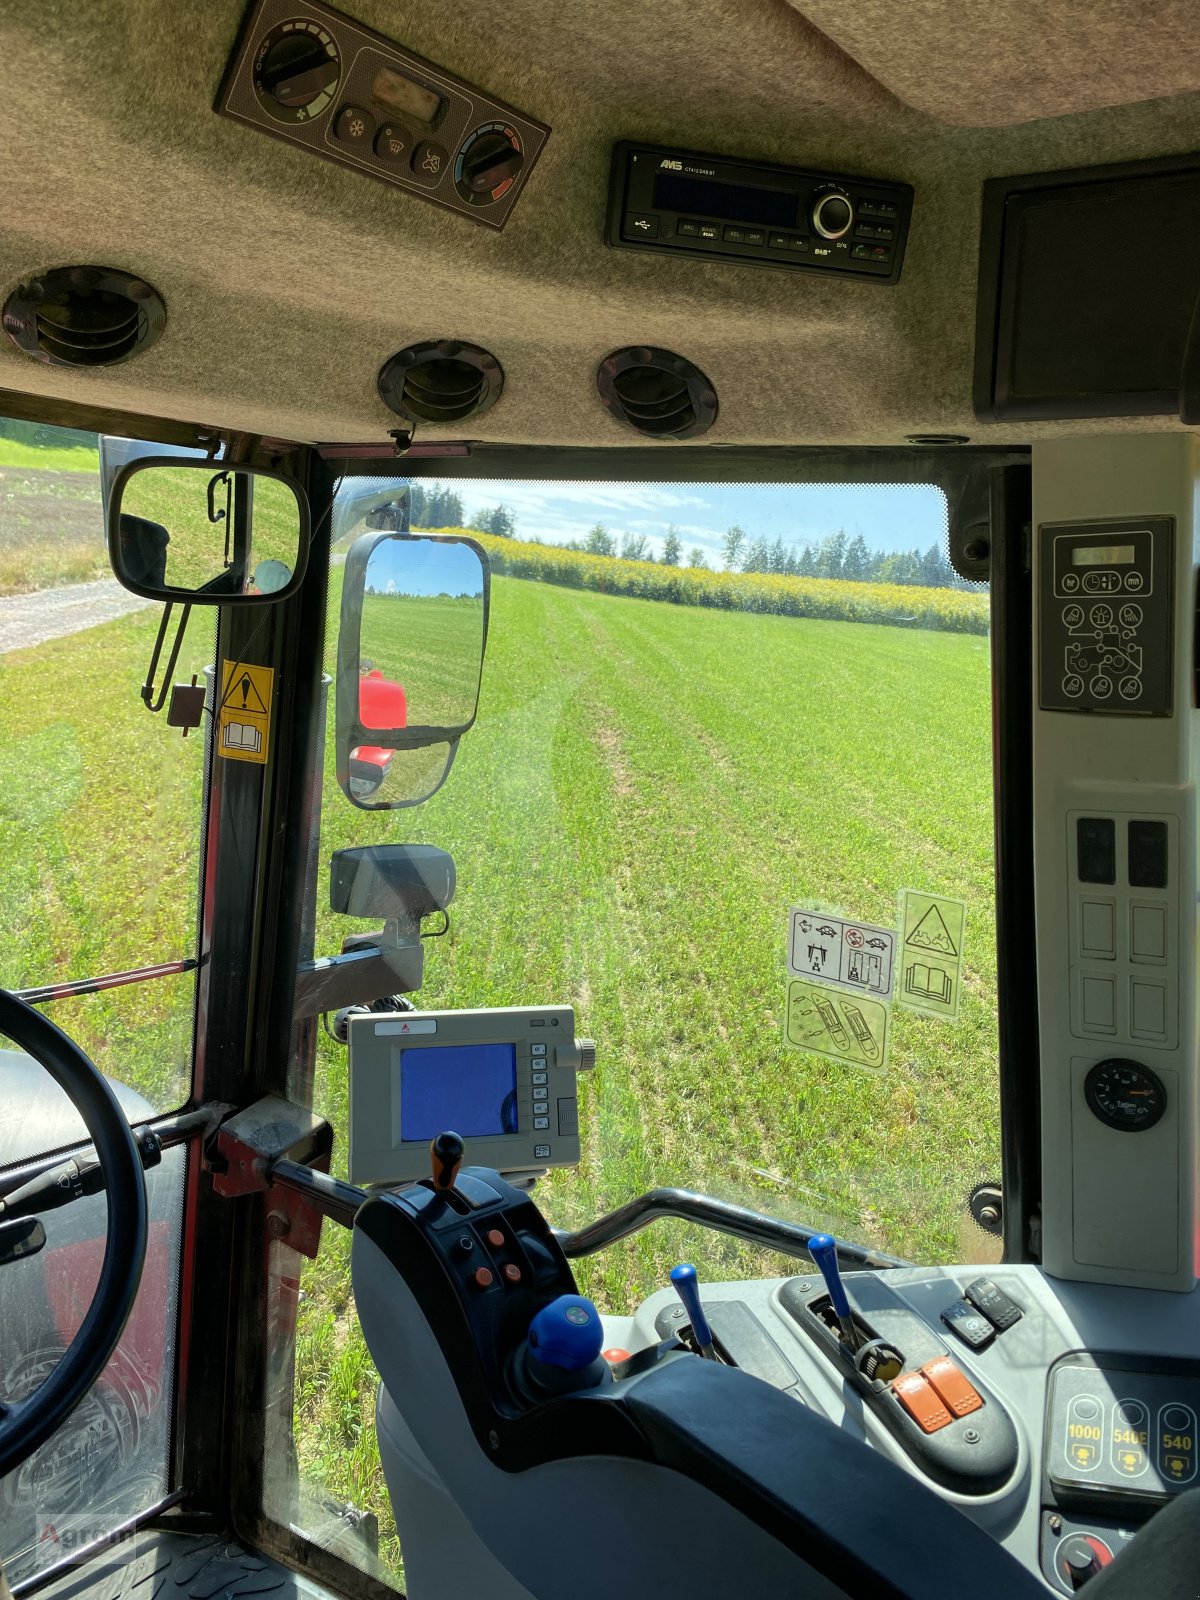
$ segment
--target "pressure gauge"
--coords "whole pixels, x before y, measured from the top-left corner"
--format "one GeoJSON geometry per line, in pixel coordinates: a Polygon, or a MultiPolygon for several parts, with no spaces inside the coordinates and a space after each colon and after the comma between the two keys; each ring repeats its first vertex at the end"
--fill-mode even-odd
{"type": "Polygon", "coordinates": [[[1153,1127],[1163,1116],[1167,1103],[1166,1091],[1160,1079],[1147,1067],[1126,1058],[1110,1058],[1096,1064],[1087,1073],[1084,1084],[1084,1093],[1087,1104],[1097,1118],[1116,1131],[1141,1132],[1153,1127]]]}

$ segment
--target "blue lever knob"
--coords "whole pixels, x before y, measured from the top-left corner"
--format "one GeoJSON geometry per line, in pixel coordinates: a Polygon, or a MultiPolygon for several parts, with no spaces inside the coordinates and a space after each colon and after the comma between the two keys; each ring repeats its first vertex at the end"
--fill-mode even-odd
{"type": "Polygon", "coordinates": [[[813,1236],[808,1243],[809,1252],[821,1273],[829,1293],[832,1306],[840,1327],[843,1342],[853,1351],[858,1348],[859,1340],[837,1260],[837,1247],[835,1239],[826,1233],[813,1236]]]}
{"type": "Polygon", "coordinates": [[[681,1264],[671,1269],[670,1279],[688,1316],[695,1342],[701,1354],[711,1359],[716,1359],[711,1332],[700,1298],[698,1277],[695,1267],[690,1264],[681,1264]]]}
{"type": "Polygon", "coordinates": [[[537,1313],[530,1324],[527,1339],[529,1349],[536,1360],[568,1372],[582,1371],[600,1356],[604,1342],[604,1332],[600,1315],[592,1302],[583,1296],[566,1294],[557,1298],[537,1313]]]}

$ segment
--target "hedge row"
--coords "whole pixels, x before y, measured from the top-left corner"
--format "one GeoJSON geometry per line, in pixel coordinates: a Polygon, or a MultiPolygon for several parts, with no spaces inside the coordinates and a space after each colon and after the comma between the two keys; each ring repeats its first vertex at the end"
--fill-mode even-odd
{"type": "Polygon", "coordinates": [[[602,556],[470,532],[487,549],[494,574],[678,604],[832,620],[841,620],[986,635],[989,624],[987,595],[980,592],[799,577],[714,571],[602,556]]]}

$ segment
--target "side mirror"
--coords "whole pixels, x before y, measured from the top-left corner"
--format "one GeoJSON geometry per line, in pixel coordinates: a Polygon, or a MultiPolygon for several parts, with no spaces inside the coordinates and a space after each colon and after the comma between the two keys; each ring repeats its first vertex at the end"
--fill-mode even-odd
{"type": "Polygon", "coordinates": [[[115,473],[106,509],[109,555],[114,572],[125,588],[148,599],[192,604],[265,603],[284,599],[298,588],[305,574],[310,536],[309,508],[302,488],[279,473],[181,457],[156,455],[128,462],[115,473]]]}
{"type": "Polygon", "coordinates": [[[445,782],[461,737],[475,721],[488,623],[490,578],[486,552],[472,539],[384,532],[362,536],[351,546],[344,567],[336,685],[336,742],[338,782],[350,801],[365,809],[391,809],[416,805],[427,799],[445,782]]]}

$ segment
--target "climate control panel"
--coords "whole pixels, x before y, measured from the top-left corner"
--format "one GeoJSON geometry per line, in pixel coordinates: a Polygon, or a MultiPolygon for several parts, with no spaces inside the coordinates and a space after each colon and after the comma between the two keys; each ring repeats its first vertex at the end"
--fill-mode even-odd
{"type": "Polygon", "coordinates": [[[497,229],[503,227],[548,136],[550,129],[315,0],[258,0],[231,61],[216,104],[217,112],[497,229]]]}
{"type": "Polygon", "coordinates": [[[1173,608],[1173,519],[1162,517],[1131,522],[1041,526],[1041,571],[1040,702],[1043,709],[1131,715],[1168,716],[1172,710],[1171,649],[1173,608]]]}

